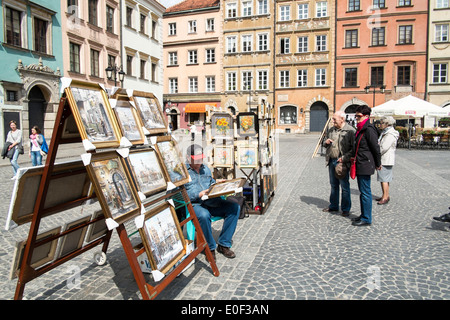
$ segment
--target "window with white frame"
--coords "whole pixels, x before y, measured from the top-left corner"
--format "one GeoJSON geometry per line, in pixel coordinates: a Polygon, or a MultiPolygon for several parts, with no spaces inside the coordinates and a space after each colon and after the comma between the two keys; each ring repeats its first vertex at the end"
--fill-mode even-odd
{"type": "Polygon", "coordinates": [[[384,8],[386,7],[385,4],[385,0],[373,0],[373,8],[378,9],[384,8]]]}
{"type": "Polygon", "coordinates": [[[290,80],[289,82],[290,74],[289,70],[281,70],[279,76],[279,82],[280,88],[288,88],[290,85],[290,80]]]}
{"type": "Polygon", "coordinates": [[[188,53],[188,64],[196,64],[198,63],[197,56],[197,50],[189,50],[188,53]]]}
{"type": "Polygon", "coordinates": [[[327,49],[327,36],[325,35],[319,35],[317,36],[316,37],[316,51],[326,51],[327,49]]]}
{"type": "Polygon", "coordinates": [[[448,42],[449,40],[449,24],[436,24],[435,27],[435,41],[438,42],[448,42]]]}
{"type": "Polygon", "coordinates": [[[258,45],[257,50],[260,51],[267,51],[269,50],[268,45],[268,35],[267,33],[257,34],[258,41],[258,45]]]}
{"type": "Polygon", "coordinates": [[[252,90],[252,72],[250,71],[246,71],[242,72],[242,90],[244,90],[248,91],[252,90]]]}
{"type": "Polygon", "coordinates": [[[280,38],[280,53],[282,54],[286,54],[290,53],[290,38],[280,38]]]}
{"type": "Polygon", "coordinates": [[[315,70],[315,86],[325,86],[326,84],[326,69],[324,68],[319,68],[315,70]]]}
{"type": "Polygon", "coordinates": [[[177,52],[169,52],[169,65],[172,66],[178,65],[178,57],[177,52]]]}
{"type": "Polygon", "coordinates": [[[449,0],[436,0],[436,8],[449,8],[449,0]]]}
{"type": "Polygon", "coordinates": [[[280,21],[289,21],[291,19],[290,16],[290,5],[283,5],[281,6],[280,7],[280,21]]]}
{"type": "Polygon", "coordinates": [[[259,70],[257,73],[257,90],[267,90],[268,88],[268,71],[266,70],[259,70]]]}
{"type": "Polygon", "coordinates": [[[350,48],[359,46],[358,45],[358,29],[354,29],[350,30],[346,30],[345,33],[345,48],[350,48]]]}
{"type": "Polygon", "coordinates": [[[243,35],[242,38],[242,51],[245,52],[251,52],[252,50],[252,35],[243,35]]]}
{"type": "Polygon", "coordinates": [[[412,44],[412,25],[402,25],[404,26],[399,26],[399,44],[412,44]]]}
{"type": "Polygon", "coordinates": [[[207,19],[206,20],[206,31],[214,31],[215,29],[215,22],[214,18],[209,18],[207,19]]]}
{"type": "Polygon", "coordinates": [[[348,11],[359,11],[360,9],[360,0],[349,0],[348,5],[348,11]]]}
{"type": "Polygon", "coordinates": [[[259,15],[268,14],[268,0],[258,0],[258,13],[259,15]]]}
{"type": "Polygon", "coordinates": [[[242,16],[244,17],[248,17],[252,15],[252,1],[243,1],[242,4],[242,16]]]}
{"type": "Polygon", "coordinates": [[[178,78],[169,78],[169,93],[174,94],[174,93],[178,93],[178,78]]]}
{"type": "Polygon", "coordinates": [[[307,85],[307,69],[300,69],[298,70],[297,71],[297,86],[300,87],[306,87],[307,85]]]}
{"type": "Polygon", "coordinates": [[[307,19],[309,15],[309,4],[299,4],[298,7],[298,19],[307,19]]]}
{"type": "Polygon", "coordinates": [[[446,63],[437,63],[433,64],[433,83],[439,83],[444,84],[442,83],[447,83],[448,71],[448,64],[446,63]]]}
{"type": "Polygon", "coordinates": [[[198,91],[198,78],[196,77],[190,77],[188,78],[189,86],[189,93],[197,93],[198,91]]]}
{"type": "Polygon", "coordinates": [[[172,36],[176,35],[177,33],[176,23],[170,23],[168,24],[169,28],[169,35],[172,36]]]}
{"type": "Polygon", "coordinates": [[[237,3],[227,3],[226,8],[226,17],[229,18],[233,18],[237,16],[237,3]]]}
{"type": "Polygon", "coordinates": [[[206,84],[206,92],[215,92],[215,77],[213,76],[206,76],[205,80],[206,84]]]}
{"type": "Polygon", "coordinates": [[[197,31],[197,22],[196,20],[192,20],[188,22],[188,33],[196,33],[197,31]]]}
{"type": "Polygon", "coordinates": [[[215,57],[215,49],[213,48],[209,48],[205,50],[205,55],[206,61],[204,62],[208,63],[212,63],[216,62],[215,57]]]}
{"type": "Polygon", "coordinates": [[[398,6],[411,6],[411,0],[399,0],[398,6]]]}
{"type": "Polygon", "coordinates": [[[237,51],[237,40],[236,36],[230,36],[228,37],[227,38],[227,53],[236,53],[237,51]]]}
{"type": "Polygon", "coordinates": [[[385,44],[385,27],[381,27],[377,28],[372,28],[372,34],[371,45],[374,46],[380,46],[385,44]]]}
{"type": "Polygon", "coordinates": [[[229,91],[236,91],[237,89],[237,76],[236,72],[227,72],[226,75],[226,90],[229,91]]]}
{"type": "Polygon", "coordinates": [[[327,3],[326,1],[316,2],[316,17],[326,17],[328,15],[327,10],[327,3]]]}
{"type": "Polygon", "coordinates": [[[302,36],[298,37],[298,53],[303,53],[308,52],[308,36],[302,36]]]}

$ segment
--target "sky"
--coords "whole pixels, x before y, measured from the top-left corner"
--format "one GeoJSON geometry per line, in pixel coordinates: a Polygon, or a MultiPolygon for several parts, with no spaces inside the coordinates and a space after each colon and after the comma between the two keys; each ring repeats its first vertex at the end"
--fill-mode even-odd
{"type": "Polygon", "coordinates": [[[168,8],[185,0],[156,0],[163,5],[167,8],[168,8]]]}

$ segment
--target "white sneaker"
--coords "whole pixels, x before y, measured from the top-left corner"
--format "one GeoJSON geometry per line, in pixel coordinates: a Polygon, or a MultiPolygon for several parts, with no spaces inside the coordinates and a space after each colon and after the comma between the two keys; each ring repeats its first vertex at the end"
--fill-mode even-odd
{"type": "Polygon", "coordinates": [[[12,180],[16,180],[17,178],[18,177],[14,176],[10,179],[12,180]]]}

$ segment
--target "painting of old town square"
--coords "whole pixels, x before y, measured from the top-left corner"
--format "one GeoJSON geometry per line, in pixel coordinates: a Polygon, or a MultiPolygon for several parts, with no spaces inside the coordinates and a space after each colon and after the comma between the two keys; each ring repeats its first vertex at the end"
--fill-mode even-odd
{"type": "Polygon", "coordinates": [[[125,137],[133,144],[142,144],[144,141],[144,136],[136,110],[133,108],[128,100],[118,100],[116,105],[114,109],[116,116],[123,135],[125,137]]]}
{"type": "Polygon", "coordinates": [[[184,164],[181,160],[179,154],[175,141],[170,139],[170,137],[161,137],[157,143],[157,147],[159,151],[169,176],[170,181],[177,186],[188,182],[189,178],[186,168],[184,164]]]}
{"type": "Polygon", "coordinates": [[[140,232],[145,248],[153,269],[159,270],[165,274],[185,253],[184,239],[174,210],[170,205],[165,204],[146,214],[144,225],[140,230],[140,232]]]}
{"type": "Polygon", "coordinates": [[[158,156],[156,152],[152,149],[147,150],[130,152],[129,157],[130,162],[132,170],[131,170],[136,182],[139,191],[145,194],[146,196],[157,192],[166,189],[166,182],[164,176],[163,170],[158,160],[158,156]]]}
{"type": "Polygon", "coordinates": [[[164,118],[161,107],[160,107],[156,97],[151,94],[140,92],[135,92],[133,98],[135,102],[137,109],[139,110],[144,127],[151,133],[158,133],[167,132],[167,125],[164,118]]]}

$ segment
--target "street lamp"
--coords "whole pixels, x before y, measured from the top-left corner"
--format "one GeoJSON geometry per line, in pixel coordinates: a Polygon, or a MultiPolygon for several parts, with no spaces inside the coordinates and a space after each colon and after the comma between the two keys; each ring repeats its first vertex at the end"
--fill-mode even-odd
{"type": "Polygon", "coordinates": [[[112,66],[110,65],[104,70],[106,71],[107,79],[110,80],[114,80],[114,86],[117,86],[117,79],[118,79],[121,83],[121,87],[123,87],[123,84],[125,73],[122,69],[122,67],[117,67],[117,65],[112,66]],[[117,78],[117,74],[118,74],[118,78],[117,78]]]}
{"type": "MultiPolygon", "coordinates": [[[[373,85],[367,85],[364,89],[366,94],[368,94],[369,93],[371,88],[373,88],[373,103],[372,108],[375,107],[375,95],[377,86],[373,85]]],[[[380,91],[378,92],[384,93],[385,91],[386,86],[384,85],[382,85],[379,87],[380,91]]]]}

